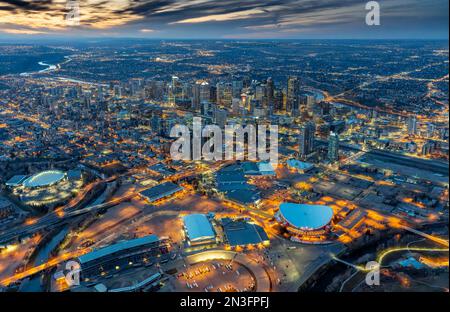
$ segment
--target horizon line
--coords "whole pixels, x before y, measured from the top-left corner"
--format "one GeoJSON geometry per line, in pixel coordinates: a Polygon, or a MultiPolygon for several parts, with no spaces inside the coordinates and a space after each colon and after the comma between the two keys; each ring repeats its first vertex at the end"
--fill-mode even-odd
{"type": "Polygon", "coordinates": [[[9,37],[0,35],[0,40],[19,40],[23,41],[28,40],[32,41],[45,40],[77,41],[90,40],[125,40],[123,39],[132,40],[178,40],[195,41],[193,40],[202,41],[212,40],[223,41],[240,41],[244,40],[251,41],[284,41],[307,40],[334,40],[371,41],[394,40],[427,41],[425,40],[434,41],[449,41],[449,37],[433,37],[429,38],[423,37],[407,37],[385,38],[369,38],[365,37],[351,38],[334,38],[330,37],[304,38],[222,38],[212,37],[198,38],[154,37],[117,36],[85,36],[69,38],[57,35],[45,36],[47,35],[39,36],[33,36],[33,38],[28,38],[25,36],[9,37]]]}

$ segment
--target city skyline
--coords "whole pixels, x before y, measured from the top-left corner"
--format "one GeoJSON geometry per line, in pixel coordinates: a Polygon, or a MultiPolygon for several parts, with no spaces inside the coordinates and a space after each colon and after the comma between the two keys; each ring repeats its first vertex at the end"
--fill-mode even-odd
{"type": "Polygon", "coordinates": [[[279,40],[275,41],[213,40],[137,40],[123,39],[81,42],[42,42],[38,45],[9,43],[0,45],[0,292],[331,292],[448,291],[448,161],[449,157],[448,46],[444,41],[279,40]]]}
{"type": "Polygon", "coordinates": [[[315,306],[325,300],[338,307],[336,299],[353,300],[348,297],[333,296],[333,301],[310,298],[309,293],[336,293],[449,293],[449,77],[448,0],[264,0],[32,0],[0,0],[0,301],[14,293],[116,293],[125,292],[144,293],[146,300],[162,300],[165,307],[217,309],[221,307],[274,308],[288,300],[273,301],[274,292],[302,303],[307,296],[315,306]]]}

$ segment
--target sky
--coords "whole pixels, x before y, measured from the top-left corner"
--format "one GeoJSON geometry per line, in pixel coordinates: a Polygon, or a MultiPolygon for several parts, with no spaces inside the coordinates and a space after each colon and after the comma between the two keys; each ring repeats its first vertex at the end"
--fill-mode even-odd
{"type": "Polygon", "coordinates": [[[366,0],[175,0],[0,0],[0,38],[79,37],[131,37],[181,39],[211,38],[218,39],[365,39],[396,39],[403,38],[426,39],[448,39],[449,16],[448,12],[449,0],[379,0],[380,10],[380,25],[370,26],[366,25],[366,0]],[[70,18],[68,13],[78,11],[80,17],[70,18]]]}

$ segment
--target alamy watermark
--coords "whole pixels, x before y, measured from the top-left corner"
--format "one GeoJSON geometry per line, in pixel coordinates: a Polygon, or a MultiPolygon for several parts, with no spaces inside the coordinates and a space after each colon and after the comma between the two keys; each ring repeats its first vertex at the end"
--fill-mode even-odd
{"type": "Polygon", "coordinates": [[[78,286],[80,285],[80,283],[81,265],[76,261],[72,260],[66,263],[65,270],[65,280],[66,282],[69,287],[78,286]]]}
{"type": "Polygon", "coordinates": [[[376,1],[370,1],[366,3],[365,9],[370,11],[366,14],[366,18],[365,20],[367,25],[370,26],[379,26],[380,24],[380,4],[376,1]]]}
{"type": "Polygon", "coordinates": [[[380,284],[380,264],[375,261],[371,261],[366,264],[365,268],[368,273],[366,274],[365,281],[368,286],[379,286],[380,284]]]}
{"type": "Polygon", "coordinates": [[[278,125],[259,125],[255,126],[251,124],[245,126],[239,125],[225,125],[224,130],[217,125],[207,125],[202,128],[202,121],[200,117],[193,118],[192,131],[187,125],[176,125],[171,129],[170,136],[178,139],[171,145],[170,152],[172,159],[177,160],[200,160],[211,161],[232,160],[267,161],[274,165],[278,163],[278,125]]]}
{"type": "Polygon", "coordinates": [[[65,15],[65,20],[68,25],[72,26],[76,26],[80,25],[80,7],[79,0],[67,0],[66,4],[66,8],[67,12],[65,15]]]}

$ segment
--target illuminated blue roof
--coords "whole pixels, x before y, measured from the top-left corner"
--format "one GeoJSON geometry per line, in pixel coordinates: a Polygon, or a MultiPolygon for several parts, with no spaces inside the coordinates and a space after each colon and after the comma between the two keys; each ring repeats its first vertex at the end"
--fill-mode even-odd
{"type": "Polygon", "coordinates": [[[283,219],[288,222],[292,226],[300,229],[309,230],[313,230],[322,228],[330,222],[333,216],[333,210],[329,206],[319,205],[298,204],[292,203],[281,203],[279,211],[283,219]]]}
{"type": "Polygon", "coordinates": [[[66,175],[66,173],[58,170],[50,170],[48,171],[44,171],[34,175],[25,180],[23,183],[24,186],[33,188],[34,187],[41,187],[51,185],[58,182],[63,179],[66,175]]]}
{"type": "Polygon", "coordinates": [[[315,166],[313,164],[305,162],[300,161],[296,159],[290,159],[286,162],[289,167],[295,168],[299,170],[302,170],[306,171],[311,169],[315,166]]]}
{"type": "Polygon", "coordinates": [[[260,162],[256,165],[258,165],[258,169],[261,174],[270,175],[274,175],[275,173],[273,165],[269,162],[260,162]]]}
{"type": "Polygon", "coordinates": [[[210,222],[207,217],[203,214],[191,214],[184,217],[183,218],[184,223],[189,240],[194,242],[197,241],[212,239],[216,236],[210,222]]]}

